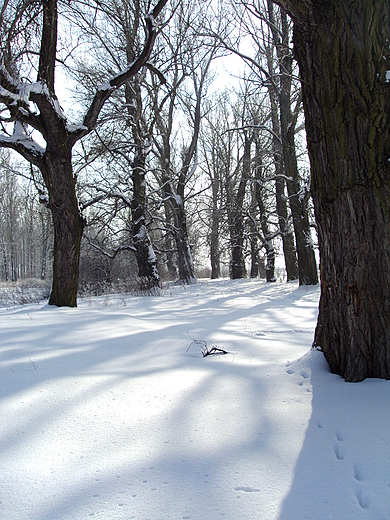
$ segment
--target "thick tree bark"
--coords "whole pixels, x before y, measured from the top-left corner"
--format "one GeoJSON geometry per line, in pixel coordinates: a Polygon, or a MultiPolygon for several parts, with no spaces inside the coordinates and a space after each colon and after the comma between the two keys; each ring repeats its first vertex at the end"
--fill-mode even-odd
{"type": "Polygon", "coordinates": [[[76,307],[79,275],[79,268],[80,246],[84,225],[84,221],[79,210],[75,189],[75,180],[72,173],[71,154],[71,148],[66,146],[53,146],[53,142],[48,147],[45,154],[45,166],[41,169],[49,194],[49,208],[52,212],[54,232],[54,249],[53,276],[52,289],[49,301],[50,305],[76,307]]]}
{"type": "Polygon", "coordinates": [[[312,191],[318,228],[321,263],[321,296],[314,344],[323,351],[332,372],[339,374],[348,381],[360,381],[367,377],[390,378],[390,91],[389,74],[390,5],[388,0],[330,0],[326,2],[285,0],[278,2],[288,9],[295,21],[294,43],[301,74],[309,151],[312,171],[312,191]]]}

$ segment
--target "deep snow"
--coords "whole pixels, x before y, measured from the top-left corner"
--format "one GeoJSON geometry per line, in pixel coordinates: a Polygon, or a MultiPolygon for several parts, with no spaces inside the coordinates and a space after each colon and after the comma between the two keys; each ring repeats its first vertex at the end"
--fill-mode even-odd
{"type": "Polygon", "coordinates": [[[42,304],[0,310],[0,516],[2,520],[104,519],[223,520],[390,519],[390,381],[370,380],[351,385],[329,372],[321,352],[310,350],[316,321],[319,287],[298,288],[297,284],[268,284],[252,280],[230,281],[200,281],[194,287],[171,287],[157,297],[112,296],[79,300],[79,309],[55,308],[42,304]],[[193,338],[229,351],[227,355],[203,357],[193,338]]]}

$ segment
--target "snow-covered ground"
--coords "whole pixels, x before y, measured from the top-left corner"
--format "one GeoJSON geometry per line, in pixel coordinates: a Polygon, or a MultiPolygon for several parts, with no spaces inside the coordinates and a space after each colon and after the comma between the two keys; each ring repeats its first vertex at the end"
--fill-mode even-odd
{"type": "Polygon", "coordinates": [[[0,516],[1,520],[113,519],[213,520],[390,519],[390,381],[370,380],[351,385],[329,372],[321,352],[310,350],[316,321],[319,291],[317,287],[298,288],[297,284],[267,284],[254,280],[232,281],[200,281],[196,286],[169,288],[159,297],[112,296],[80,300],[78,309],[52,308],[43,304],[0,309],[0,516]],[[193,339],[227,350],[229,354],[202,357],[201,349],[193,339]]]}

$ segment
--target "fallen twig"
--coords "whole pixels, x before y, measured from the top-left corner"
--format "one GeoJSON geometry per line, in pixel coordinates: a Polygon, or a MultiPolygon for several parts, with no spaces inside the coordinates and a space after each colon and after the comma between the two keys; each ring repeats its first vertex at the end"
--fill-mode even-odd
{"type": "Polygon", "coordinates": [[[221,355],[229,353],[223,349],[216,346],[213,346],[209,349],[207,345],[207,342],[203,340],[199,340],[192,338],[192,342],[187,349],[187,353],[194,344],[200,348],[203,356],[204,357],[212,355],[221,355]]]}

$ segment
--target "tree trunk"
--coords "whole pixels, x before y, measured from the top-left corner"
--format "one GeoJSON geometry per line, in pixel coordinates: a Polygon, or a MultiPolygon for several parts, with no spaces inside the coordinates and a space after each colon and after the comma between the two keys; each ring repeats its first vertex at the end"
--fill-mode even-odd
{"type": "Polygon", "coordinates": [[[179,279],[183,284],[192,284],[196,283],[196,279],[188,234],[183,198],[175,193],[170,180],[168,176],[164,176],[163,181],[163,191],[164,199],[169,202],[169,211],[172,216],[173,222],[173,235],[175,242],[177,252],[179,279]]]}
{"type": "Polygon", "coordinates": [[[186,217],[182,203],[178,202],[174,215],[175,227],[175,231],[174,236],[177,249],[178,260],[179,280],[185,284],[192,284],[196,283],[196,279],[195,274],[192,256],[186,225],[186,217]]]}
{"type": "Polygon", "coordinates": [[[244,255],[244,229],[243,206],[247,183],[250,177],[251,161],[251,147],[252,141],[246,133],[244,135],[244,150],[242,164],[242,173],[236,195],[234,196],[231,185],[227,190],[227,200],[228,222],[230,234],[231,248],[230,278],[234,279],[239,279],[246,276],[246,271],[244,255]]]}
{"type": "MultiPolygon", "coordinates": [[[[271,107],[271,116],[273,133],[272,142],[275,176],[276,210],[278,217],[278,221],[282,242],[285,264],[287,278],[287,282],[298,279],[298,264],[294,238],[288,218],[287,198],[285,194],[285,178],[283,166],[283,152],[281,144],[281,138],[279,110],[279,93],[277,79],[274,75],[273,56],[273,51],[271,47],[267,49],[267,55],[268,71],[272,80],[267,83],[271,107]]],[[[269,2],[269,6],[271,17],[271,23],[273,23],[273,6],[269,2]]]]}
{"type": "Polygon", "coordinates": [[[147,198],[146,194],[145,173],[145,156],[142,151],[142,144],[138,148],[135,159],[132,166],[133,194],[132,209],[132,233],[135,249],[136,247],[136,256],[138,268],[138,274],[141,281],[141,285],[143,289],[149,289],[160,286],[160,280],[157,268],[157,261],[148,232],[146,226],[146,204],[147,198]]]}
{"type": "Polygon", "coordinates": [[[42,172],[49,194],[49,208],[52,212],[54,233],[54,253],[52,289],[49,301],[49,305],[76,307],[78,286],[80,246],[84,225],[84,221],[80,214],[75,189],[75,180],[72,173],[71,154],[71,149],[65,145],[47,149],[45,156],[45,168],[42,172]]]}
{"type": "Polygon", "coordinates": [[[255,176],[254,189],[254,197],[259,210],[260,218],[260,224],[264,239],[264,245],[266,252],[266,256],[267,260],[265,268],[266,270],[266,282],[276,282],[275,273],[275,250],[272,235],[269,228],[267,210],[264,202],[264,198],[262,193],[264,185],[263,176],[263,168],[261,154],[261,147],[259,142],[255,139],[256,148],[254,169],[255,171],[254,178],[255,176]]]}
{"type": "Polygon", "coordinates": [[[231,241],[231,254],[230,275],[231,279],[239,279],[244,278],[246,274],[243,250],[243,246],[244,242],[243,237],[243,231],[244,229],[242,216],[239,209],[234,208],[234,212],[229,225],[231,241]]]}
{"type": "Polygon", "coordinates": [[[295,280],[299,278],[298,269],[298,264],[294,239],[288,220],[288,211],[285,190],[285,179],[279,174],[277,173],[275,168],[276,179],[275,183],[276,199],[276,211],[277,211],[279,227],[282,239],[282,244],[287,278],[287,282],[295,280]]]}
{"type": "Polygon", "coordinates": [[[170,280],[175,280],[177,276],[177,268],[175,262],[175,253],[173,241],[173,221],[172,210],[170,205],[167,199],[165,199],[164,202],[165,219],[167,231],[165,237],[164,244],[166,255],[166,263],[168,274],[170,280]]]}
{"type": "Polygon", "coordinates": [[[302,190],[300,184],[295,142],[295,134],[296,118],[293,117],[291,105],[292,63],[292,56],[288,45],[289,31],[286,14],[283,10],[281,14],[282,26],[282,39],[277,47],[281,77],[280,94],[280,115],[283,156],[287,188],[292,216],[298,262],[299,285],[316,285],[318,281],[317,267],[309,222],[306,197],[302,197],[302,190]]]}
{"type": "MultiPolygon", "coordinates": [[[[219,278],[221,274],[220,263],[219,237],[220,217],[220,211],[218,207],[218,203],[220,187],[220,183],[219,178],[214,178],[212,185],[212,208],[211,223],[210,246],[211,275],[211,279],[215,279],[219,278]]],[[[215,177],[220,174],[216,170],[214,173],[215,177]]]]}
{"type": "Polygon", "coordinates": [[[251,265],[250,278],[257,278],[259,275],[259,255],[258,238],[255,233],[254,229],[252,234],[250,238],[251,254],[251,265]]]}
{"type": "Polygon", "coordinates": [[[281,2],[295,18],[294,42],[301,74],[306,121],[308,146],[312,171],[312,192],[318,229],[321,264],[321,296],[314,344],[322,349],[332,372],[339,374],[348,381],[360,381],[367,377],[390,378],[390,161],[390,91],[389,74],[390,4],[388,0],[335,0],[322,3],[286,1],[281,2]]]}

